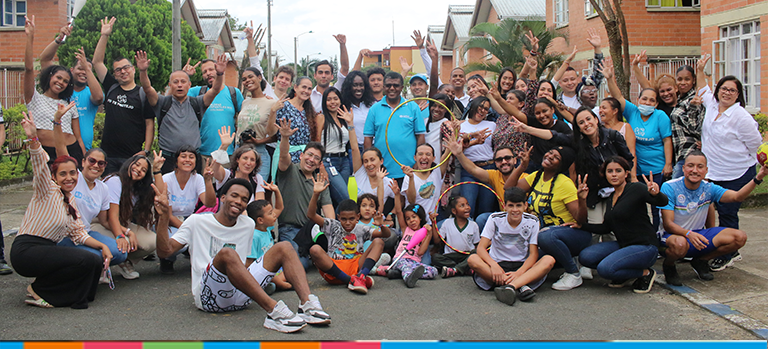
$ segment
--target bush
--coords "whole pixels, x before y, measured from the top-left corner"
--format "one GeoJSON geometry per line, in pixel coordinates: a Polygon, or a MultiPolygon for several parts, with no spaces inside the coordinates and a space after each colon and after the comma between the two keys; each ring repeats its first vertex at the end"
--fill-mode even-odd
{"type": "Polygon", "coordinates": [[[764,135],[767,130],[768,132],[768,115],[761,113],[757,113],[754,117],[759,127],[759,132],[764,135]]]}

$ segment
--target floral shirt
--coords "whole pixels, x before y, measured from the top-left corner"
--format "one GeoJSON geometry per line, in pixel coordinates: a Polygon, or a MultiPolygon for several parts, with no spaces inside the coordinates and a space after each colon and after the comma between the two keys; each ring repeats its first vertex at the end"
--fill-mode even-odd
{"type": "MultiPolygon", "coordinates": [[[[286,119],[291,120],[291,128],[296,128],[297,130],[289,139],[290,146],[301,145],[305,145],[309,143],[311,139],[311,129],[306,116],[305,111],[300,111],[288,101],[284,101],[284,107],[277,111],[276,118],[277,123],[280,124],[281,120],[286,119]]],[[[290,153],[292,162],[296,163],[300,162],[300,156],[303,151],[295,151],[290,153]]],[[[278,129],[277,138],[281,140],[281,135],[278,129]]]]}
{"type": "Polygon", "coordinates": [[[493,150],[495,151],[499,148],[505,146],[509,146],[512,148],[513,154],[518,154],[525,151],[526,142],[529,146],[532,144],[529,135],[515,130],[514,124],[511,120],[512,117],[506,114],[501,114],[496,121],[497,126],[492,135],[493,150]]]}

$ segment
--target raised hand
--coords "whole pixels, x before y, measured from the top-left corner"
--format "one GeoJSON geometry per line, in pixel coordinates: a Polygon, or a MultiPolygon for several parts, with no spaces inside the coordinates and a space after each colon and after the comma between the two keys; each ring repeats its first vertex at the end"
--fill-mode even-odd
{"type": "Polygon", "coordinates": [[[585,174],[583,178],[582,178],[581,174],[577,176],[577,192],[578,198],[582,200],[586,200],[587,197],[589,192],[589,189],[587,184],[588,174],[585,174]]]}
{"type": "Polygon", "coordinates": [[[569,55],[565,60],[565,62],[570,63],[575,57],[578,52],[578,50],[577,46],[574,46],[572,51],[569,55]]]}
{"type": "Polygon", "coordinates": [[[326,178],[322,178],[318,175],[317,179],[313,178],[313,193],[318,194],[325,190],[329,185],[329,184],[326,178]]]}
{"type": "Polygon", "coordinates": [[[114,25],[116,21],[116,20],[115,16],[109,19],[108,20],[106,16],[101,22],[101,35],[104,35],[108,36],[112,34],[113,28],[114,25]]]}
{"type": "Polygon", "coordinates": [[[531,45],[531,51],[538,51],[539,49],[539,39],[529,30],[525,35],[526,39],[527,38],[531,45]]]}
{"type": "Polygon", "coordinates": [[[92,68],[92,64],[88,62],[84,52],[84,48],[80,47],[75,53],[76,60],[78,61],[80,65],[86,69],[91,70],[92,68]]]}
{"type": "Polygon", "coordinates": [[[225,54],[222,54],[217,57],[217,60],[215,64],[215,68],[218,75],[224,74],[225,73],[228,62],[228,60],[225,54]]]}
{"type": "Polygon", "coordinates": [[[595,28],[589,28],[588,31],[588,36],[587,40],[594,48],[598,48],[601,46],[602,40],[598,32],[595,28]]]}
{"type": "Polygon", "coordinates": [[[378,179],[381,180],[389,175],[389,173],[384,166],[380,167],[376,174],[378,179]]]}
{"type": "Polygon", "coordinates": [[[411,37],[414,41],[417,47],[420,49],[423,47],[424,43],[424,39],[421,34],[419,30],[415,30],[414,29],[413,34],[411,37]]]}
{"type": "Polygon", "coordinates": [[[222,126],[218,131],[219,136],[221,141],[221,144],[226,146],[227,147],[232,144],[235,138],[235,133],[231,132],[231,127],[229,126],[222,126]]]}
{"type": "Polygon", "coordinates": [[[202,63],[199,61],[194,65],[190,65],[191,60],[191,56],[185,65],[182,70],[188,74],[189,76],[193,76],[196,72],[197,67],[202,63]]]}
{"type": "Polygon", "coordinates": [[[650,172],[649,176],[651,179],[650,181],[643,173],[642,177],[648,188],[648,192],[653,196],[654,196],[659,193],[659,188],[658,184],[653,181],[653,174],[654,173],[650,172]]]}
{"type": "Polygon", "coordinates": [[[647,61],[647,59],[646,50],[642,50],[640,54],[635,55],[635,56],[632,60],[631,65],[634,66],[639,66],[639,64],[643,61],[647,61]]]}
{"type": "Polygon", "coordinates": [[[594,68],[599,71],[604,75],[605,79],[612,79],[614,76],[614,69],[613,65],[612,58],[611,56],[607,56],[606,58],[605,56],[603,63],[602,68],[596,67],[594,68]]]}
{"type": "Polygon", "coordinates": [[[498,101],[502,98],[499,92],[498,87],[498,81],[494,81],[492,85],[492,88],[488,90],[487,97],[494,99],[498,101]]]}
{"type": "Polygon", "coordinates": [[[73,101],[66,105],[62,104],[58,104],[57,107],[57,111],[55,112],[53,117],[55,122],[60,122],[63,115],[65,114],[71,109],[75,106],[76,102],[73,101]]]}
{"type": "Polygon", "coordinates": [[[381,211],[376,211],[373,217],[373,224],[377,226],[382,226],[384,223],[384,217],[381,211]]]}
{"type": "Polygon", "coordinates": [[[702,105],[703,101],[702,97],[698,95],[697,95],[693,97],[693,98],[690,102],[691,105],[699,106],[702,105]]]}
{"type": "Polygon", "coordinates": [[[707,54],[697,61],[697,70],[698,72],[702,72],[705,70],[707,63],[710,59],[711,58],[711,54],[707,54]]]}
{"type": "MultiPolygon", "coordinates": [[[[523,164],[528,164],[530,160],[530,156],[531,156],[533,150],[533,146],[529,146],[526,150],[519,153],[519,157],[521,161],[521,167],[522,165],[523,164]]],[[[523,146],[525,150],[527,146],[527,142],[525,142],[523,146]]]]}
{"type": "Polygon", "coordinates": [[[61,28],[58,35],[57,40],[61,42],[67,36],[71,35],[72,26],[70,21],[66,25],[61,28]]]}
{"type": "Polygon", "coordinates": [[[533,71],[535,76],[536,72],[538,65],[538,60],[535,58],[537,57],[531,56],[530,55],[526,57],[526,63],[533,71]]]}
{"type": "Polygon", "coordinates": [[[274,192],[278,192],[280,191],[279,188],[274,182],[270,183],[264,182],[262,185],[262,187],[266,190],[268,190],[274,192]]]}
{"type": "Polygon", "coordinates": [[[401,68],[403,72],[410,72],[412,69],[414,64],[411,64],[409,65],[405,57],[404,56],[400,56],[399,60],[400,62],[401,68]]]}
{"type": "Polygon", "coordinates": [[[360,50],[359,54],[365,57],[369,57],[370,55],[371,50],[370,50],[366,48],[360,50]]]}
{"type": "Polygon", "coordinates": [[[400,189],[399,184],[398,186],[397,181],[393,180],[390,183],[390,188],[395,195],[396,198],[399,197],[400,189]]]}
{"type": "Polygon", "coordinates": [[[203,170],[203,176],[205,181],[211,181],[213,177],[214,173],[213,168],[213,162],[212,158],[208,158],[205,163],[205,166],[203,170]]]}
{"type": "Polygon", "coordinates": [[[412,179],[413,179],[413,175],[414,169],[409,166],[402,165],[401,168],[402,172],[407,176],[412,179]]]}
{"type": "Polygon", "coordinates": [[[291,128],[291,120],[286,118],[279,121],[279,124],[276,124],[282,137],[288,138],[294,134],[298,129],[299,128],[291,128]]]}
{"type": "Polygon", "coordinates": [[[22,112],[23,116],[23,120],[20,122],[23,128],[28,139],[32,139],[37,138],[37,129],[34,123],[32,113],[30,112],[22,112]]]}
{"type": "Polygon", "coordinates": [[[152,165],[153,171],[159,171],[162,167],[166,159],[162,156],[162,152],[158,152],[153,150],[153,163],[152,165]]]}
{"type": "Polygon", "coordinates": [[[354,123],[354,114],[347,109],[344,105],[341,105],[338,111],[338,117],[344,120],[347,124],[348,125],[353,125],[354,123]]]}
{"type": "Polygon", "coordinates": [[[340,45],[346,45],[346,43],[347,39],[345,34],[336,34],[338,35],[333,35],[333,36],[340,45]]]}
{"type": "Polygon", "coordinates": [[[147,58],[147,53],[144,51],[138,50],[135,55],[136,67],[141,71],[145,71],[149,68],[151,60],[147,58]]]}
{"type": "Polygon", "coordinates": [[[280,98],[277,102],[273,104],[271,108],[271,112],[275,113],[281,109],[285,106],[285,102],[288,100],[287,96],[284,95],[284,96],[280,98]]]}
{"type": "Polygon", "coordinates": [[[34,36],[35,28],[35,16],[33,15],[30,20],[29,16],[25,16],[25,34],[28,36],[34,36]]]}
{"type": "Polygon", "coordinates": [[[150,184],[155,193],[154,202],[155,210],[158,215],[162,216],[168,214],[170,214],[171,210],[169,205],[167,189],[162,185],[162,190],[158,188],[155,184],[150,184]]]}
{"type": "Polygon", "coordinates": [[[428,56],[434,61],[432,62],[436,61],[437,57],[438,57],[438,53],[434,40],[431,39],[426,42],[426,48],[425,46],[428,56]]]}

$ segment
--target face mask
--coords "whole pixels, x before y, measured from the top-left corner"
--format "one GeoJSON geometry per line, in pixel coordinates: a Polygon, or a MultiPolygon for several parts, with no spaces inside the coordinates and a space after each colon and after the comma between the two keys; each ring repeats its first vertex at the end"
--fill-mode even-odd
{"type": "Polygon", "coordinates": [[[640,113],[645,116],[650,115],[654,112],[656,108],[652,106],[644,105],[639,105],[637,106],[640,113]]]}

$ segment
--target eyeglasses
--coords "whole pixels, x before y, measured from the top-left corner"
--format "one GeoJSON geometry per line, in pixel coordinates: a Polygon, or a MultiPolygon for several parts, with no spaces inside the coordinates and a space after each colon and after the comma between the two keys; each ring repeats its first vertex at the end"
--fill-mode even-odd
{"type": "Polygon", "coordinates": [[[509,156],[504,156],[498,157],[493,160],[496,162],[509,161],[513,159],[515,157],[511,155],[507,155],[509,156]]]}
{"type": "Polygon", "coordinates": [[[323,159],[319,156],[305,152],[304,155],[308,157],[310,159],[312,159],[319,162],[320,161],[323,159]]]}
{"type": "Polygon", "coordinates": [[[738,90],[737,89],[733,89],[725,87],[721,87],[720,89],[720,93],[721,92],[729,94],[737,94],[738,92],[738,90]]]}
{"type": "Polygon", "coordinates": [[[399,84],[385,84],[384,86],[387,88],[398,88],[402,86],[399,84]]]}
{"type": "Polygon", "coordinates": [[[103,167],[102,168],[106,166],[107,162],[103,160],[97,160],[91,157],[87,157],[86,159],[91,166],[96,165],[99,167],[103,167]]]}
{"type": "Polygon", "coordinates": [[[115,68],[114,69],[114,73],[119,73],[123,71],[127,71],[128,69],[133,68],[133,66],[129,64],[121,67],[115,68]]]}

